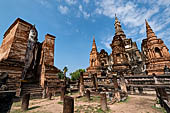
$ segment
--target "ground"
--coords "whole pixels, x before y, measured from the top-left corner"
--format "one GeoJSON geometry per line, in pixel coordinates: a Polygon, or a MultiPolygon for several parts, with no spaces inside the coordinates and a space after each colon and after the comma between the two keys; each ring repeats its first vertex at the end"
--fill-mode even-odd
{"type": "MultiPolygon", "coordinates": [[[[154,108],[155,100],[155,96],[147,96],[133,95],[129,95],[128,99],[126,101],[113,104],[111,104],[108,100],[108,106],[109,110],[105,112],[103,112],[100,108],[100,97],[98,96],[94,96],[92,97],[90,102],[89,103],[85,97],[80,98],[76,98],[75,97],[78,95],[72,95],[75,98],[75,103],[75,110],[74,108],[75,113],[165,113],[163,109],[159,109],[155,107],[154,108]]],[[[52,100],[44,99],[36,99],[30,100],[30,103],[29,110],[26,112],[23,113],[62,113],[63,107],[63,102],[60,101],[60,97],[53,97],[52,100]]],[[[22,113],[20,109],[21,102],[15,102],[12,107],[11,112],[12,113],[22,113]]]]}

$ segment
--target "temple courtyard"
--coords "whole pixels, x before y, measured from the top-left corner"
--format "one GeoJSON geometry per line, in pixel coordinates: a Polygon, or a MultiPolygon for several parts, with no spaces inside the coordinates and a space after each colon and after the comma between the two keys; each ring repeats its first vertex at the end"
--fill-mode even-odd
{"type": "MultiPolygon", "coordinates": [[[[170,113],[170,55],[169,51],[170,45],[169,35],[170,28],[164,28],[162,23],[166,23],[170,26],[170,21],[167,19],[169,23],[161,21],[164,17],[159,15],[159,20],[154,20],[154,22],[150,16],[146,16],[151,12],[145,14],[142,10],[142,17],[136,16],[137,18],[135,26],[138,26],[138,21],[141,21],[139,29],[132,27],[128,21],[126,24],[124,20],[134,20],[124,17],[123,14],[112,14],[109,23],[106,23],[105,19],[99,22],[81,25],[77,23],[77,19],[73,18],[75,22],[71,23],[69,17],[67,21],[63,22],[58,19],[58,14],[56,19],[48,15],[48,21],[38,22],[43,18],[38,16],[36,20],[32,19],[21,17],[17,14],[14,16],[18,16],[14,22],[7,28],[8,22],[12,20],[12,18],[5,22],[1,21],[5,26],[0,32],[4,31],[4,35],[2,36],[2,43],[0,46],[0,113],[170,113]],[[51,18],[57,21],[50,23],[50,18],[51,18]],[[61,29],[64,24],[65,23],[70,24],[61,29]],[[69,28],[69,26],[77,26],[77,28],[69,28]],[[162,37],[159,33],[167,34],[162,37]],[[108,30],[104,31],[102,30],[106,27],[108,30]],[[155,23],[160,23],[157,25],[152,25],[155,23]],[[162,33],[158,29],[162,28],[162,33]],[[67,35],[71,32],[72,35],[67,35]],[[92,40],[92,33],[94,35],[92,40]],[[111,37],[105,39],[104,37],[111,37]],[[91,29],[97,29],[94,31],[91,29]],[[134,34],[131,36],[128,34],[134,34]]],[[[84,11],[84,5],[79,5],[80,14],[87,15],[84,11]]],[[[71,10],[71,8],[67,9],[65,5],[61,10],[71,10]]],[[[128,8],[136,6],[134,5],[130,6],[128,2],[128,8]]],[[[75,0],[62,0],[66,2],[75,0]]],[[[44,2],[48,0],[40,0],[44,2]]],[[[105,1],[101,5],[105,5],[105,1]]],[[[167,11],[170,12],[170,7],[167,11]]],[[[93,15],[93,12],[88,16],[93,15]]],[[[94,11],[96,12],[98,8],[94,11]]],[[[12,14],[11,12],[7,14],[12,14]]],[[[162,13],[167,14],[167,12],[162,13]]]]}
{"type": "MultiPolygon", "coordinates": [[[[78,98],[78,94],[73,94],[72,97],[74,97],[75,102],[74,106],[74,112],[77,113],[167,113],[163,110],[165,109],[161,109],[154,107],[155,102],[155,98],[156,99],[154,95],[129,95],[127,100],[126,100],[122,102],[114,103],[115,104],[111,103],[110,102],[108,99],[108,111],[104,112],[100,109],[100,96],[92,96],[90,102],[84,97],[78,98]]],[[[27,112],[21,112],[20,108],[21,104],[21,102],[17,102],[13,103],[11,110],[11,113],[62,113],[63,111],[63,102],[60,101],[60,97],[59,96],[53,97],[52,100],[44,99],[34,99],[30,100],[30,106],[27,112]]]]}

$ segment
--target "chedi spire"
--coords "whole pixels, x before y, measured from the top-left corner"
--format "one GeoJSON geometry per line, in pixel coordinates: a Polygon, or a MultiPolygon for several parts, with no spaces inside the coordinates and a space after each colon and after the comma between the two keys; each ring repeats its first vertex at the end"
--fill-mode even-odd
{"type": "Polygon", "coordinates": [[[152,29],[148,23],[146,19],[145,18],[146,27],[147,39],[156,39],[157,38],[155,34],[152,29]]]}
{"type": "Polygon", "coordinates": [[[93,35],[93,42],[92,47],[92,51],[96,51],[97,53],[97,47],[95,41],[95,37],[93,35]]]}
{"type": "Polygon", "coordinates": [[[115,29],[115,35],[121,35],[125,36],[124,31],[122,30],[120,22],[119,22],[117,17],[115,13],[115,25],[114,23],[115,29]]]}

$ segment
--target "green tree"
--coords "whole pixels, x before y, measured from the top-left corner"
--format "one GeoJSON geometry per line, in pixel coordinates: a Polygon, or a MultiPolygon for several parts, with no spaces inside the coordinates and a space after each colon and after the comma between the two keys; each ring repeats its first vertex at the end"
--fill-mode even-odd
{"type": "Polygon", "coordinates": [[[62,71],[58,73],[59,80],[60,79],[64,79],[64,73],[62,71]]]}
{"type": "Polygon", "coordinates": [[[75,80],[79,79],[80,75],[80,72],[85,72],[85,69],[79,69],[74,72],[70,73],[71,79],[72,80],[74,81],[75,80]]]}
{"type": "Polygon", "coordinates": [[[66,73],[68,70],[69,69],[65,66],[63,69],[63,71],[62,71],[57,74],[59,78],[60,79],[64,79],[69,80],[71,78],[67,77],[66,78],[66,73]]]}
{"type": "Polygon", "coordinates": [[[63,70],[65,77],[66,75],[67,70],[68,72],[68,68],[65,66],[63,70]]]}

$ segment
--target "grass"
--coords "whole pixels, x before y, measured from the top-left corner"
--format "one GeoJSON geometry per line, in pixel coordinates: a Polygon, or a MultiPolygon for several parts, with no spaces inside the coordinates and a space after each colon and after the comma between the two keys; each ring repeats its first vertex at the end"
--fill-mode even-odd
{"type": "Polygon", "coordinates": [[[60,101],[57,103],[63,105],[63,103],[64,102],[60,101]]]}
{"type": "Polygon", "coordinates": [[[85,97],[80,97],[82,98],[77,98],[76,101],[88,102],[88,99],[85,97]]]}
{"type": "Polygon", "coordinates": [[[156,109],[162,112],[163,113],[167,113],[165,109],[163,107],[159,108],[155,107],[157,106],[152,106],[153,109],[156,109]]]}
{"type": "Polygon", "coordinates": [[[21,105],[21,101],[19,102],[15,102],[11,105],[15,107],[20,107],[21,105]]]}
{"type": "MultiPolygon", "coordinates": [[[[90,101],[91,102],[100,102],[100,96],[91,96],[90,101]]],[[[89,102],[87,98],[85,97],[80,97],[82,98],[78,98],[75,100],[85,102],[89,102]]]]}
{"type": "MultiPolygon", "coordinates": [[[[17,110],[13,110],[9,113],[29,113],[29,109],[28,111],[23,111],[20,109],[15,109],[17,110]]],[[[52,112],[44,111],[38,111],[34,112],[31,113],[50,113],[52,112]]]]}
{"type": "MultiPolygon", "coordinates": [[[[19,102],[15,102],[11,105],[14,107],[20,107],[22,102],[20,100],[19,102]]],[[[41,100],[43,101],[35,102],[29,102],[29,105],[33,105],[38,104],[38,103],[48,101],[46,100],[41,100]]],[[[32,100],[36,100],[34,99],[29,99],[32,100]]]]}
{"type": "Polygon", "coordinates": [[[107,111],[103,111],[100,107],[99,105],[94,106],[86,105],[79,105],[81,106],[77,106],[76,105],[75,110],[76,108],[75,113],[83,113],[81,112],[86,113],[111,113],[109,108],[107,111]]]}
{"type": "MultiPolygon", "coordinates": [[[[20,108],[11,109],[11,112],[9,113],[29,113],[31,110],[39,108],[41,106],[34,106],[27,109],[29,110],[25,111],[22,111],[21,108],[21,103],[23,102],[19,101],[21,102],[15,102],[11,105],[14,107],[18,107],[20,108]]],[[[49,113],[51,112],[43,111],[39,111],[35,112],[31,112],[34,113],[49,113]]],[[[33,102],[28,104],[33,105],[40,103],[38,102],[33,102]]],[[[46,101],[44,100],[40,102],[46,101]]]]}
{"type": "Polygon", "coordinates": [[[100,102],[100,96],[93,96],[91,99],[92,102],[100,102]]]}
{"type": "Polygon", "coordinates": [[[78,92],[74,92],[66,94],[68,96],[74,95],[78,95],[80,93],[78,92]]]}

